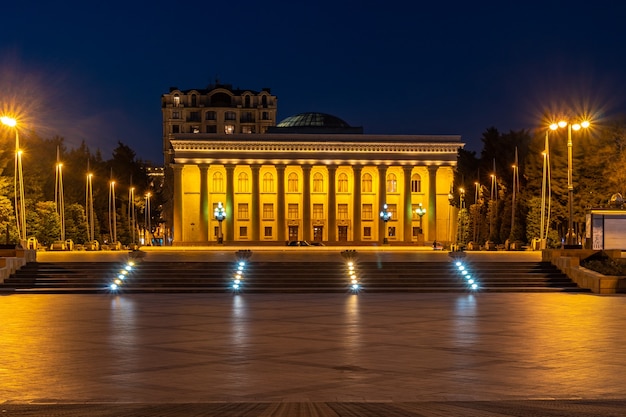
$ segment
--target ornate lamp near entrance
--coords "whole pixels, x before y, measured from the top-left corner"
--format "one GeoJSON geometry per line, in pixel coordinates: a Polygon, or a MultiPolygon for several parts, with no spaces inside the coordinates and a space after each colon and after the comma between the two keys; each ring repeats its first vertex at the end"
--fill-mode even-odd
{"type": "Polygon", "coordinates": [[[419,203],[417,209],[416,208],[416,213],[419,217],[419,234],[423,234],[422,224],[422,217],[426,214],[426,210],[422,205],[422,203],[419,203]]]}
{"type": "Polygon", "coordinates": [[[380,213],[380,217],[381,219],[384,223],[383,240],[383,244],[387,244],[388,243],[387,230],[387,223],[391,218],[393,213],[388,210],[388,206],[386,203],[383,205],[383,209],[380,213]]]}
{"type": "Polygon", "coordinates": [[[226,212],[222,202],[218,202],[218,204],[214,211],[214,216],[217,221],[219,226],[218,231],[218,243],[221,244],[223,243],[222,222],[222,221],[226,219],[226,212]]]}

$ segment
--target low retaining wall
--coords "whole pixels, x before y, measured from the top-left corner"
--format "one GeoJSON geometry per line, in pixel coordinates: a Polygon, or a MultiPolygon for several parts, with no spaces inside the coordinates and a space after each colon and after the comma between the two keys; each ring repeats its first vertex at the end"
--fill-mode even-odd
{"type": "MultiPolygon", "coordinates": [[[[549,261],[556,266],[581,288],[588,289],[597,294],[616,294],[617,290],[626,289],[626,277],[614,276],[607,276],[580,266],[580,260],[588,257],[600,251],[589,250],[572,249],[568,250],[542,250],[542,260],[549,261]]],[[[611,257],[621,257],[621,251],[613,251],[609,250],[604,252],[611,257]]]]}
{"type": "Polygon", "coordinates": [[[12,274],[13,274],[24,265],[29,262],[36,262],[36,251],[27,249],[0,249],[0,283],[2,283],[12,274]]]}

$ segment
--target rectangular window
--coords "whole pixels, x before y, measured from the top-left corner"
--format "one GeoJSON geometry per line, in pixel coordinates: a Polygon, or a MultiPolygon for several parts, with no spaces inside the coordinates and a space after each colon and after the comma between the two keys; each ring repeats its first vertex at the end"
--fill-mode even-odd
{"type": "Polygon", "coordinates": [[[371,237],[371,227],[364,227],[363,230],[363,236],[368,238],[371,237]]]}
{"type": "Polygon", "coordinates": [[[264,237],[272,238],[272,227],[265,227],[264,230],[264,237]]]}
{"type": "Polygon", "coordinates": [[[395,237],[396,235],[396,228],[393,226],[392,226],[388,228],[388,236],[391,237],[395,237]]]}
{"type": "Polygon", "coordinates": [[[179,119],[180,117],[180,112],[178,111],[173,111],[172,114],[172,119],[179,119]]]}
{"type": "Polygon", "coordinates": [[[397,205],[395,204],[388,204],[388,210],[391,214],[391,216],[390,220],[398,220],[397,205]]]}
{"type": "Polygon", "coordinates": [[[293,203],[289,203],[288,206],[288,219],[298,219],[299,217],[298,208],[298,204],[293,203]]]}
{"type": "Polygon", "coordinates": [[[207,125],[206,128],[206,133],[217,133],[217,126],[215,125],[207,125]]]}
{"type": "Polygon", "coordinates": [[[225,124],[224,129],[225,134],[233,134],[234,132],[235,126],[233,125],[226,125],[225,124]]]}
{"type": "Polygon", "coordinates": [[[200,112],[196,111],[192,111],[189,113],[189,117],[188,121],[200,121],[200,112]]]}
{"type": "Polygon", "coordinates": [[[248,204],[246,203],[239,203],[238,206],[238,219],[241,220],[245,220],[249,219],[248,204]]]}
{"type": "Polygon", "coordinates": [[[313,204],[313,219],[320,220],[324,218],[324,213],[323,204],[313,204]]]}
{"type": "Polygon", "coordinates": [[[219,234],[219,226],[215,226],[214,229],[214,237],[216,237],[217,238],[219,234]]]}
{"type": "Polygon", "coordinates": [[[241,128],[241,132],[244,134],[251,134],[255,133],[255,129],[254,126],[242,126],[241,128]]]}
{"type": "Polygon", "coordinates": [[[246,226],[242,226],[241,228],[240,226],[240,237],[247,237],[247,228],[246,226]]]}
{"type": "Polygon", "coordinates": [[[173,125],[172,128],[172,133],[177,134],[175,133],[180,133],[180,126],[178,125],[173,125]]]}
{"type": "Polygon", "coordinates": [[[274,218],[273,203],[264,203],[263,206],[263,219],[266,220],[270,220],[274,218]]]}
{"type": "Polygon", "coordinates": [[[346,204],[338,204],[338,219],[342,220],[346,220],[349,218],[348,215],[348,205],[346,204]]]}
{"type": "Polygon", "coordinates": [[[362,207],[362,219],[365,220],[372,220],[373,218],[373,208],[372,204],[363,204],[362,207]]]}

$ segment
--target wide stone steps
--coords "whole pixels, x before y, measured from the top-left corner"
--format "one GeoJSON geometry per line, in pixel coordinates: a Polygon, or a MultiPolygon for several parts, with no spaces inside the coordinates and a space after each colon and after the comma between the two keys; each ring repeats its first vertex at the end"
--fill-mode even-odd
{"type": "MultiPolygon", "coordinates": [[[[160,292],[167,293],[194,292],[221,293],[239,291],[245,293],[312,292],[327,293],[352,292],[347,263],[340,262],[247,262],[242,274],[242,281],[238,290],[233,288],[237,267],[237,262],[142,262],[138,263],[128,274],[117,291],[125,293],[141,293],[160,292]]],[[[26,293],[103,293],[112,291],[110,286],[125,265],[120,263],[100,262],[60,262],[56,263],[29,263],[0,285],[0,291],[26,293]]],[[[467,283],[453,262],[356,262],[355,271],[361,292],[462,292],[469,291],[467,283]]],[[[477,262],[466,266],[479,285],[477,292],[588,292],[581,289],[551,264],[542,262],[477,262]]]]}

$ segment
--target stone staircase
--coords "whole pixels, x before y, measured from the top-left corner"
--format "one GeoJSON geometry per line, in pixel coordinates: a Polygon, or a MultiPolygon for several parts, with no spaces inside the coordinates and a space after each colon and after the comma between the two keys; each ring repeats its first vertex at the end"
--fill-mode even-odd
{"type": "MultiPolygon", "coordinates": [[[[243,293],[344,293],[353,291],[346,262],[247,262],[242,272],[242,278],[238,290],[233,288],[238,264],[234,262],[138,262],[114,292],[127,293],[225,293],[239,291],[243,293]]],[[[111,285],[126,264],[107,262],[34,262],[27,264],[0,285],[0,292],[31,293],[101,293],[112,292],[111,285]]],[[[414,292],[470,292],[467,282],[453,262],[356,262],[355,273],[359,283],[359,290],[368,293],[414,292]]],[[[479,292],[589,292],[578,287],[555,267],[548,262],[474,262],[465,266],[476,281],[479,292]]]]}

